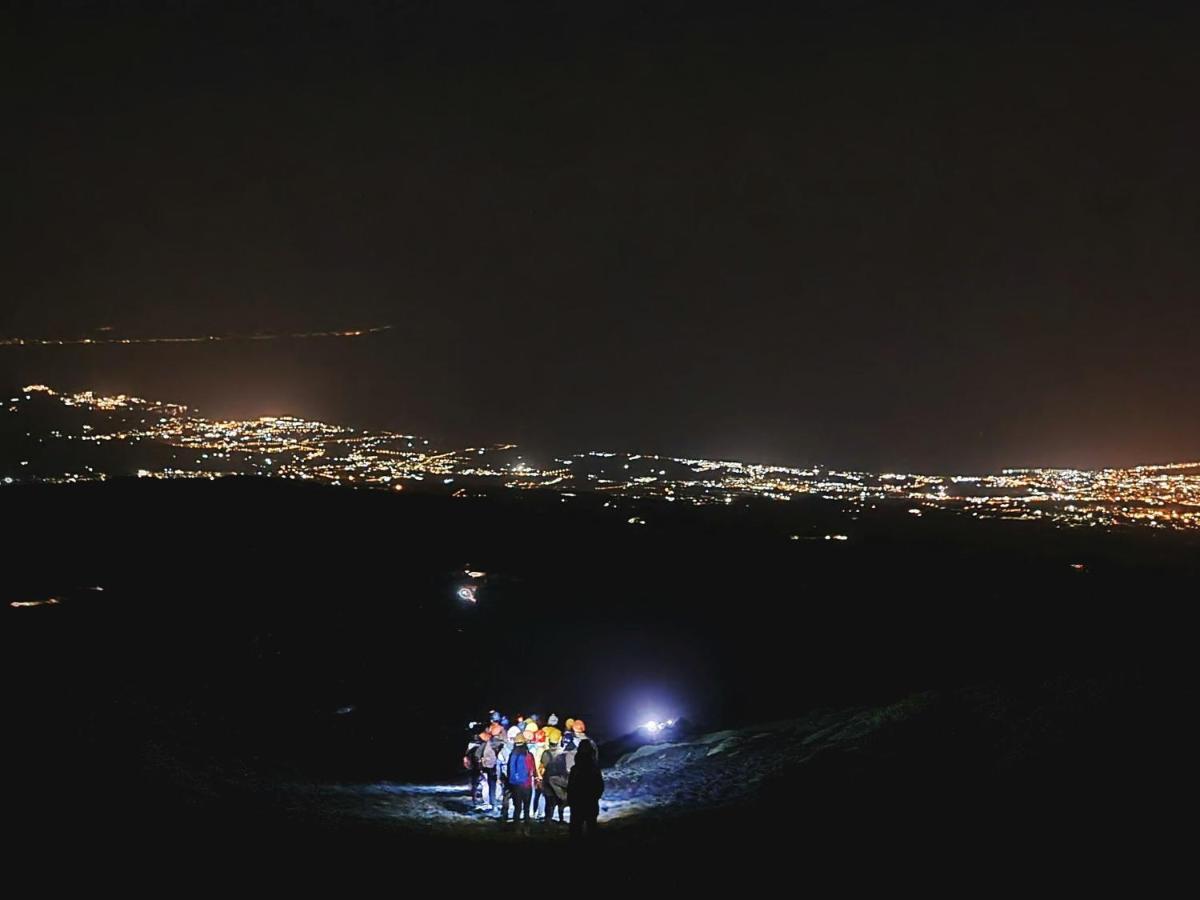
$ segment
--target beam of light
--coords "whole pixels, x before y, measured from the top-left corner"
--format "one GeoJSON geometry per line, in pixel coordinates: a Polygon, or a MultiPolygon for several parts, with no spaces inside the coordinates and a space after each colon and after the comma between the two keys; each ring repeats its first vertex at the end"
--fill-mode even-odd
{"type": "Polygon", "coordinates": [[[58,598],[52,597],[47,599],[26,601],[12,601],[9,605],[13,608],[23,608],[36,607],[50,605],[57,605],[61,602],[58,598]]]}
{"type": "Polygon", "coordinates": [[[127,345],[138,344],[172,344],[295,340],[329,338],[353,338],[377,334],[391,330],[395,326],[383,325],[369,328],[332,331],[288,332],[268,332],[248,334],[231,333],[212,335],[147,337],[141,338],[94,337],[67,339],[35,338],[0,338],[0,347],[21,346],[127,345]]]}

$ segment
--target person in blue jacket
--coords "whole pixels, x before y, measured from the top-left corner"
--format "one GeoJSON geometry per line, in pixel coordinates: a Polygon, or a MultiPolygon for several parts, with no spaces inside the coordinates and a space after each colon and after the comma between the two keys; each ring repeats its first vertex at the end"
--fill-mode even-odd
{"type": "Polygon", "coordinates": [[[515,803],[514,820],[519,821],[529,821],[529,808],[535,774],[535,764],[533,755],[529,752],[525,736],[522,732],[516,736],[513,750],[508,760],[506,784],[508,789],[505,793],[503,821],[509,821],[508,808],[510,800],[515,803]]]}

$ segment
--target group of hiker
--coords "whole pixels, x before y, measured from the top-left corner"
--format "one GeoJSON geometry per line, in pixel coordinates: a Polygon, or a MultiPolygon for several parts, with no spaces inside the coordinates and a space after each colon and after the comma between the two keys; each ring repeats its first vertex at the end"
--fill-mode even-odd
{"type": "Polygon", "coordinates": [[[489,814],[503,822],[539,820],[569,824],[571,838],[588,838],[594,833],[604,786],[599,767],[597,747],[587,735],[584,720],[568,718],[560,730],[558,717],[552,713],[543,723],[537,714],[518,716],[514,723],[498,711],[492,710],[486,725],[472,723],[473,734],[464,758],[476,811],[489,814]]]}

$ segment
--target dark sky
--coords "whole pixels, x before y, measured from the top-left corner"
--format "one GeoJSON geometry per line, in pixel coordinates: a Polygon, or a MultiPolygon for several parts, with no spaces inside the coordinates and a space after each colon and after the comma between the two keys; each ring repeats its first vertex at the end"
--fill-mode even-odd
{"type": "Polygon", "coordinates": [[[1200,457],[1200,74],[1196,22],[1173,7],[1033,4],[729,3],[715,13],[694,2],[359,3],[333,2],[112,4],[5,3],[1,336],[78,336],[103,325],[127,336],[397,325],[391,334],[355,341],[176,347],[0,349],[0,379],[123,390],[193,403],[212,413],[290,412],[415,430],[457,441],[512,439],[553,447],[610,447],[890,468],[972,468],[1013,464],[1104,464],[1200,457]]]}

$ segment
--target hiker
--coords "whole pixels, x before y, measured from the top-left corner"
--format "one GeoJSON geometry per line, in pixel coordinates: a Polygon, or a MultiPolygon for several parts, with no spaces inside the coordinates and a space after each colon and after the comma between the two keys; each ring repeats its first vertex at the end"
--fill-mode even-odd
{"type": "Polygon", "coordinates": [[[557,808],[559,822],[563,823],[566,805],[569,765],[573,764],[575,751],[566,751],[562,749],[560,741],[552,738],[548,743],[547,749],[542,755],[539,768],[541,790],[545,798],[545,821],[551,821],[557,808]]]}
{"type": "Polygon", "coordinates": [[[514,745],[513,738],[503,733],[497,740],[497,789],[500,793],[499,803],[493,800],[494,814],[498,818],[503,816],[508,792],[507,784],[508,764],[514,745]]]}
{"type": "Polygon", "coordinates": [[[589,739],[584,738],[580,741],[573,766],[568,777],[567,798],[571,810],[570,827],[571,840],[584,840],[594,837],[599,813],[599,802],[604,790],[604,783],[598,764],[596,745],[589,739]]]}
{"type": "Polygon", "coordinates": [[[482,809],[481,797],[482,777],[480,761],[483,745],[482,741],[477,734],[470,741],[463,759],[463,764],[468,773],[468,782],[472,796],[472,801],[477,811],[482,809]]]}
{"type": "Polygon", "coordinates": [[[547,742],[544,730],[539,728],[533,735],[530,741],[529,748],[534,760],[534,768],[535,778],[531,806],[531,817],[536,820],[544,817],[543,792],[540,779],[541,767],[541,760],[547,749],[547,742]]]}
{"type": "Polygon", "coordinates": [[[527,741],[523,732],[516,736],[513,750],[508,760],[508,770],[502,821],[509,822],[508,807],[510,800],[515,803],[514,820],[519,821],[528,821],[530,799],[535,770],[532,755],[528,752],[527,741]]]}
{"type": "MultiPolygon", "coordinates": [[[[526,740],[526,746],[531,755],[533,764],[533,776],[536,780],[537,773],[537,766],[541,751],[537,743],[538,728],[535,715],[531,714],[525,718],[523,726],[523,735],[526,740]]],[[[536,781],[531,783],[530,804],[530,818],[535,818],[538,811],[537,802],[539,798],[536,788],[536,781]]]]}
{"type": "Polygon", "coordinates": [[[561,730],[557,727],[558,723],[558,719],[556,715],[550,714],[547,720],[547,724],[543,728],[548,744],[561,744],[563,735],[561,730]]]}
{"type": "Polygon", "coordinates": [[[479,763],[482,775],[481,782],[486,781],[488,788],[487,801],[480,807],[476,807],[481,811],[490,811],[497,805],[497,765],[498,761],[497,746],[498,740],[488,730],[479,735],[482,745],[479,757],[479,763]]]}

